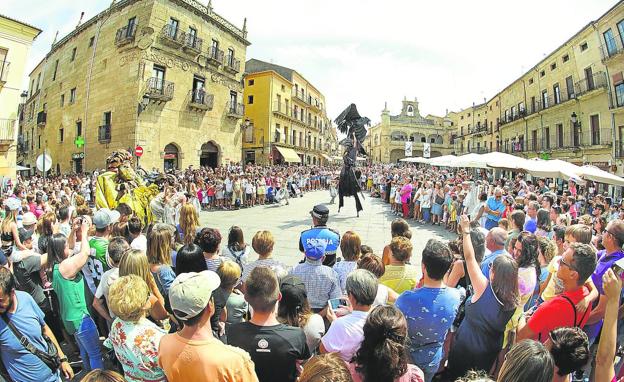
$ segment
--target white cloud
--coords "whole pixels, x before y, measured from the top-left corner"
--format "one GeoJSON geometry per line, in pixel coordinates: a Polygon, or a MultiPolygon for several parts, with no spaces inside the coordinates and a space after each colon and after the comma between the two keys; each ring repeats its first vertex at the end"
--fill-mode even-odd
{"type": "MultiPolygon", "coordinates": [[[[270,61],[296,69],[319,88],[326,96],[329,116],[333,118],[351,102],[356,103],[361,113],[376,121],[386,100],[392,113],[396,113],[404,96],[419,98],[421,113],[443,115],[446,109],[456,110],[483,101],[483,97],[490,97],[514,80],[592,20],[596,19],[614,5],[615,0],[530,0],[520,3],[507,0],[480,0],[476,1],[442,0],[437,1],[377,0],[306,1],[302,0],[212,0],[214,10],[236,25],[242,26],[244,16],[248,18],[249,39],[252,43],[247,52],[247,57],[270,61]]],[[[27,70],[31,70],[48,50],[57,29],[63,36],[75,27],[81,11],[85,11],[85,21],[109,5],[110,0],[93,0],[79,3],[74,0],[3,0],[4,13],[44,29],[44,33],[35,41],[27,70]]]]}

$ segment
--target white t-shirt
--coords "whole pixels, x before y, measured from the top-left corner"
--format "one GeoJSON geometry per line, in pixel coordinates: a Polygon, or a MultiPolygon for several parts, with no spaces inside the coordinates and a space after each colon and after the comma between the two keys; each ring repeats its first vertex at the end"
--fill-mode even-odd
{"type": "Polygon", "coordinates": [[[140,250],[145,252],[147,248],[147,240],[145,235],[141,234],[133,240],[130,246],[133,250],[134,249],[140,250]]]}
{"type": "Polygon", "coordinates": [[[376,296],[374,301],[372,305],[372,308],[379,306],[383,306],[387,305],[389,295],[389,291],[387,286],[382,284],[378,284],[378,287],[376,296]]]}
{"type": "Polygon", "coordinates": [[[107,302],[110,316],[114,319],[116,317],[110,308],[110,304],[108,304],[108,296],[110,287],[119,277],[119,268],[113,268],[103,273],[101,280],[98,286],[94,295],[98,299],[104,297],[107,302]]]}
{"type": "Polygon", "coordinates": [[[341,317],[334,321],[329,328],[326,334],[321,340],[324,347],[327,352],[337,352],[342,359],[346,362],[350,362],[356,352],[359,348],[363,339],[363,328],[369,312],[353,311],[352,313],[341,317]]]}

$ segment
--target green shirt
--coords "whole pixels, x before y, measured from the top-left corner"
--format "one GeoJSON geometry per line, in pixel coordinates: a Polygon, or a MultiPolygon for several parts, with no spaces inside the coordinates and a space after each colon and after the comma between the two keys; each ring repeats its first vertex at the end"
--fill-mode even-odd
{"type": "Polygon", "coordinates": [[[93,291],[97,288],[104,272],[106,272],[109,268],[106,257],[109,243],[108,239],[100,237],[93,237],[89,239],[90,255],[85,267],[86,267],[85,277],[89,286],[93,291]]]}
{"type": "Polygon", "coordinates": [[[86,305],[84,279],[82,275],[79,271],[73,280],[64,279],[59,270],[59,265],[55,264],[53,269],[52,286],[59,300],[60,316],[68,333],[72,335],[79,329],[84,317],[90,315],[86,305]]]}

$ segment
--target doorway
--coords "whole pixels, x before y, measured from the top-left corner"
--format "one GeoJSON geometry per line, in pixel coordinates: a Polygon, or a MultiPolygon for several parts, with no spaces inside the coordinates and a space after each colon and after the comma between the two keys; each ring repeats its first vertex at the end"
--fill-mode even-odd
{"type": "Polygon", "coordinates": [[[165,146],[163,160],[164,158],[164,170],[166,171],[179,169],[179,150],[176,144],[171,143],[165,146]]]}
{"type": "Polygon", "coordinates": [[[219,155],[220,151],[218,146],[212,141],[202,144],[201,150],[200,161],[200,167],[209,167],[214,169],[219,166],[219,155]]]}

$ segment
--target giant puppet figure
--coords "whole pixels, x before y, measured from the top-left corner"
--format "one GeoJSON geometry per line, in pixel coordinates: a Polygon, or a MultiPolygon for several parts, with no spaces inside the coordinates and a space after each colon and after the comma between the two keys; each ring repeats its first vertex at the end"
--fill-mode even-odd
{"type": "Polygon", "coordinates": [[[365,117],[361,117],[358,112],[355,104],[351,104],[336,118],[335,122],[340,132],[348,136],[339,143],[347,148],[343,156],[344,163],[341,171],[338,189],[339,199],[339,207],[338,212],[344,205],[344,197],[353,196],[355,199],[357,214],[359,218],[359,212],[363,209],[358,194],[361,190],[355,172],[355,168],[358,154],[367,155],[362,143],[365,138],[367,133],[366,126],[370,124],[370,120],[365,117]]]}
{"type": "Polygon", "coordinates": [[[102,208],[115,209],[120,203],[124,203],[131,207],[133,211],[144,224],[148,224],[152,222],[153,218],[150,206],[150,201],[160,192],[157,184],[146,185],[144,179],[133,170],[132,165],[132,156],[128,151],[120,150],[112,153],[107,159],[107,171],[97,177],[96,190],[96,204],[97,208],[102,208]]]}

